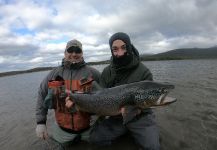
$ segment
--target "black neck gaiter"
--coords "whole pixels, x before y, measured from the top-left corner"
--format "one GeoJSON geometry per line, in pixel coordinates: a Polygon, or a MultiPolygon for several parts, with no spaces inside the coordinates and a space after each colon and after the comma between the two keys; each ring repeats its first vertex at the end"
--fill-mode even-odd
{"type": "Polygon", "coordinates": [[[114,66],[120,67],[128,65],[132,60],[133,56],[127,53],[126,53],[122,56],[117,57],[113,55],[113,63],[116,65],[114,66]]]}

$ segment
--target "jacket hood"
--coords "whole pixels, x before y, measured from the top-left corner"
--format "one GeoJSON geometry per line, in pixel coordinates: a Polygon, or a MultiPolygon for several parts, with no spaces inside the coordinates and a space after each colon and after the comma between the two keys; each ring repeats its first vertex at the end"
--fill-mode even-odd
{"type": "Polygon", "coordinates": [[[121,32],[117,32],[119,33],[116,33],[110,37],[109,41],[110,49],[113,57],[112,49],[112,45],[115,40],[119,40],[123,41],[126,45],[127,53],[131,55],[132,54],[132,50],[131,41],[129,37],[126,33],[121,32]]]}
{"type": "Polygon", "coordinates": [[[122,32],[118,32],[111,36],[111,38],[109,40],[110,49],[112,54],[111,61],[111,65],[112,63],[113,68],[120,70],[124,69],[125,68],[129,69],[130,68],[134,66],[140,62],[139,53],[138,51],[131,42],[130,38],[127,34],[122,32]],[[117,57],[116,59],[112,52],[112,45],[115,40],[122,40],[126,45],[127,55],[125,60],[120,61],[120,62],[124,61],[123,62],[122,64],[117,62],[117,57]]]}

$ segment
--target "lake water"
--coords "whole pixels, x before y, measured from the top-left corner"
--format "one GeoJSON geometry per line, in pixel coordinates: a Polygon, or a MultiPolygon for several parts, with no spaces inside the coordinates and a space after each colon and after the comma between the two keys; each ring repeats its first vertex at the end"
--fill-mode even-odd
{"type": "MultiPolygon", "coordinates": [[[[170,93],[170,95],[177,98],[177,102],[168,106],[155,109],[156,118],[160,131],[162,149],[169,150],[215,150],[217,147],[217,59],[211,60],[184,60],[162,61],[152,61],[142,62],[152,71],[155,81],[169,82],[175,85],[175,90],[170,93]]],[[[48,71],[40,72],[24,74],[14,76],[0,77],[0,145],[2,150],[15,150],[39,149],[41,141],[35,136],[35,107],[37,96],[37,92],[39,85],[43,78],[47,75],[48,71]]],[[[52,112],[49,113],[48,127],[52,124],[52,112]]],[[[101,71],[105,66],[103,65],[93,66],[101,71]]],[[[127,149],[127,148],[123,142],[123,149],[127,149]]]]}

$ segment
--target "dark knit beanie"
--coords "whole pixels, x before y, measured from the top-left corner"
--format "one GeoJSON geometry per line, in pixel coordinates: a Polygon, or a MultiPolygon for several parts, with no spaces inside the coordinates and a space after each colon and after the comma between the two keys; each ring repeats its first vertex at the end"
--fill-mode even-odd
{"type": "MultiPolygon", "coordinates": [[[[115,40],[122,40],[126,45],[126,47],[127,53],[131,55],[132,53],[132,48],[131,41],[129,37],[126,33],[121,32],[117,32],[119,33],[116,33],[110,37],[109,42],[110,48],[112,53],[112,45],[115,40]]],[[[113,56],[113,53],[112,54],[113,56]]]]}

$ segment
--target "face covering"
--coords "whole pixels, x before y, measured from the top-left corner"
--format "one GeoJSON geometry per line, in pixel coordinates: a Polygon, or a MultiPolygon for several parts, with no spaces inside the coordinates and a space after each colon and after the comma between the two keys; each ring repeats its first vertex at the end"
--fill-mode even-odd
{"type": "Polygon", "coordinates": [[[122,56],[117,57],[113,55],[113,61],[115,65],[120,66],[124,66],[128,65],[131,61],[133,57],[133,56],[129,54],[127,52],[122,56]]]}

